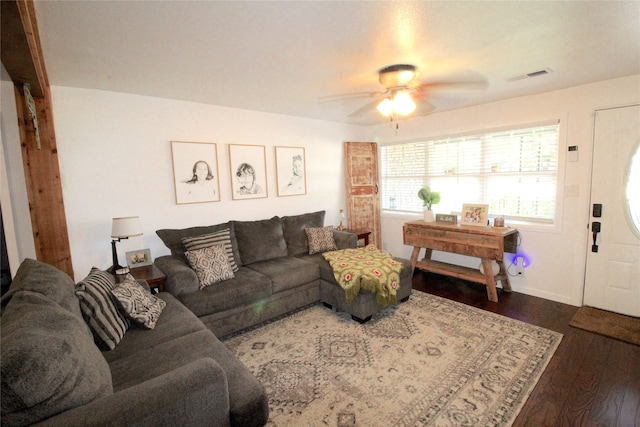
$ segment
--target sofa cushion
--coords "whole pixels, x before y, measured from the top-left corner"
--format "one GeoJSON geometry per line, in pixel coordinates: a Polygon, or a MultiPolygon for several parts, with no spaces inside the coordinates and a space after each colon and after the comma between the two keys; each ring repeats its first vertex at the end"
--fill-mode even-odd
{"type": "Polygon", "coordinates": [[[200,289],[221,281],[231,279],[235,276],[231,268],[227,254],[223,245],[219,244],[185,252],[189,263],[196,273],[200,285],[200,289]]]}
{"type": "Polygon", "coordinates": [[[319,269],[318,265],[313,263],[290,257],[286,257],[255,263],[248,267],[270,278],[272,282],[272,290],[274,294],[306,284],[320,278],[319,269]]]}
{"type": "Polygon", "coordinates": [[[82,320],[82,315],[78,301],[75,292],[75,284],[69,275],[51,265],[31,259],[25,259],[20,265],[9,290],[2,298],[2,309],[8,303],[14,294],[24,290],[40,293],[68,310],[82,320]]]}
{"type": "Polygon", "coordinates": [[[287,248],[283,233],[282,220],[275,215],[272,219],[253,221],[232,221],[234,228],[242,265],[249,265],[256,262],[287,256],[287,248]]]}
{"type": "Polygon", "coordinates": [[[96,399],[112,394],[111,372],[107,363],[93,341],[91,334],[82,318],[77,316],[42,294],[26,290],[15,292],[2,314],[1,346],[2,406],[2,423],[8,425],[25,425],[33,423],[69,409],[84,405],[96,399]]]}
{"type": "Polygon", "coordinates": [[[233,272],[237,271],[239,267],[237,265],[235,261],[233,251],[231,239],[231,232],[229,228],[226,228],[217,232],[193,237],[186,237],[182,239],[185,251],[191,251],[219,244],[223,244],[228,258],[228,262],[233,272]]]}
{"type": "Polygon", "coordinates": [[[271,280],[267,277],[252,270],[246,267],[241,267],[233,279],[220,282],[213,286],[207,287],[197,292],[180,294],[177,298],[198,317],[252,304],[258,301],[269,298],[271,294],[271,280]]]}
{"type": "Polygon", "coordinates": [[[254,426],[266,424],[268,415],[268,405],[267,396],[263,387],[248,368],[209,330],[201,330],[175,339],[168,342],[163,347],[143,350],[131,356],[119,360],[112,363],[114,391],[119,391],[152,379],[197,360],[204,358],[212,358],[223,368],[228,380],[230,413],[230,426],[254,426]],[[149,363],[154,360],[161,360],[163,363],[149,363]]]}
{"type": "Polygon", "coordinates": [[[94,336],[95,341],[101,349],[113,350],[123,337],[130,324],[130,322],[123,311],[119,308],[111,291],[116,288],[115,277],[110,274],[93,267],[90,274],[76,285],[76,295],[79,300],[82,313],[94,336]]]}
{"type": "Polygon", "coordinates": [[[240,267],[241,261],[237,246],[233,224],[231,222],[208,226],[199,226],[182,229],[161,229],[156,231],[156,233],[171,252],[171,254],[177,257],[187,264],[188,262],[184,253],[185,249],[182,239],[192,237],[215,233],[227,229],[230,231],[230,235],[234,260],[240,267]]]}
{"type": "Polygon", "coordinates": [[[115,288],[112,292],[116,299],[120,307],[132,321],[148,329],[153,329],[166,304],[141,286],[131,275],[127,275],[124,282],[115,288]]]}
{"type": "Polygon", "coordinates": [[[338,250],[338,247],[335,242],[333,235],[331,225],[326,227],[310,228],[305,229],[309,243],[309,254],[314,254],[334,250],[338,250]]]}
{"type": "Polygon", "coordinates": [[[106,351],[102,354],[109,363],[120,358],[130,356],[138,351],[164,345],[167,342],[178,337],[183,336],[196,331],[205,329],[205,325],[187,308],[174,297],[170,294],[165,292],[154,295],[165,302],[165,307],[153,330],[146,329],[134,323],[129,329],[114,351],[106,351]]]}
{"type": "Polygon", "coordinates": [[[294,256],[309,252],[309,244],[305,228],[324,227],[325,210],[316,212],[292,216],[286,216],[282,218],[283,232],[287,246],[288,256],[294,256]]]}

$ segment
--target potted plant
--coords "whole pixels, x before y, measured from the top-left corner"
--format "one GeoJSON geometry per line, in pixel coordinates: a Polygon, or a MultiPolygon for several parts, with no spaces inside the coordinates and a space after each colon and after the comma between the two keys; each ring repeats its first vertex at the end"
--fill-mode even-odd
{"type": "Polygon", "coordinates": [[[434,215],[431,209],[433,204],[436,204],[440,202],[440,193],[432,191],[429,186],[423,186],[418,192],[418,197],[423,201],[424,211],[424,222],[434,222],[434,215]]]}

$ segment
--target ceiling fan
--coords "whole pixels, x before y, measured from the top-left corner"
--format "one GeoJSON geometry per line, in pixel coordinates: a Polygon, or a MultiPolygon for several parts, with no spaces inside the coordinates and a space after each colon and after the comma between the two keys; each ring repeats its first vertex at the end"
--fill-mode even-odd
{"type": "Polygon", "coordinates": [[[476,79],[468,80],[451,79],[450,81],[422,82],[416,80],[417,74],[416,66],[408,64],[395,64],[381,68],[378,72],[378,81],[385,89],[380,91],[355,93],[323,98],[328,100],[347,99],[354,97],[374,97],[374,99],[356,110],[349,115],[350,118],[356,118],[370,111],[377,109],[379,113],[393,121],[397,121],[399,116],[407,116],[413,113],[417,115],[425,115],[435,110],[436,106],[426,100],[433,92],[445,90],[485,89],[488,85],[486,79],[476,79]]]}

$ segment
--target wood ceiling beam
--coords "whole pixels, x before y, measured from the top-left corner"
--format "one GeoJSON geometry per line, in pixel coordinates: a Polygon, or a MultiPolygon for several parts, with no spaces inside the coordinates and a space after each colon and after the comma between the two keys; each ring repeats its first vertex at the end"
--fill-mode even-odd
{"type": "Polygon", "coordinates": [[[21,86],[25,83],[29,83],[33,97],[41,97],[45,95],[44,88],[48,86],[48,80],[40,47],[40,41],[36,28],[34,34],[35,16],[32,3],[28,6],[25,2],[7,1],[1,1],[0,18],[1,16],[0,51],[1,61],[14,83],[21,86]],[[29,18],[33,15],[33,21],[29,18]]]}

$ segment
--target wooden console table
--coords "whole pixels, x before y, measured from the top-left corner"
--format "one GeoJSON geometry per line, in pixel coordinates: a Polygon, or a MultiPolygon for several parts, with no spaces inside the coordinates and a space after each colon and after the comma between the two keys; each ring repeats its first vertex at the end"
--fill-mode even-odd
{"type": "Polygon", "coordinates": [[[414,247],[411,257],[412,271],[416,268],[475,282],[485,284],[487,289],[487,294],[490,301],[497,302],[496,281],[501,281],[504,292],[511,292],[511,288],[507,274],[503,264],[503,258],[504,252],[517,253],[517,228],[504,228],[482,227],[466,225],[448,225],[436,223],[428,223],[421,220],[404,223],[403,230],[403,236],[404,244],[414,247]],[[442,262],[431,260],[432,250],[455,253],[480,258],[482,263],[484,275],[479,270],[442,262]],[[500,271],[494,277],[492,269],[491,260],[495,260],[500,267],[500,271]],[[425,248],[425,256],[423,260],[417,261],[421,248],[425,248]]]}

